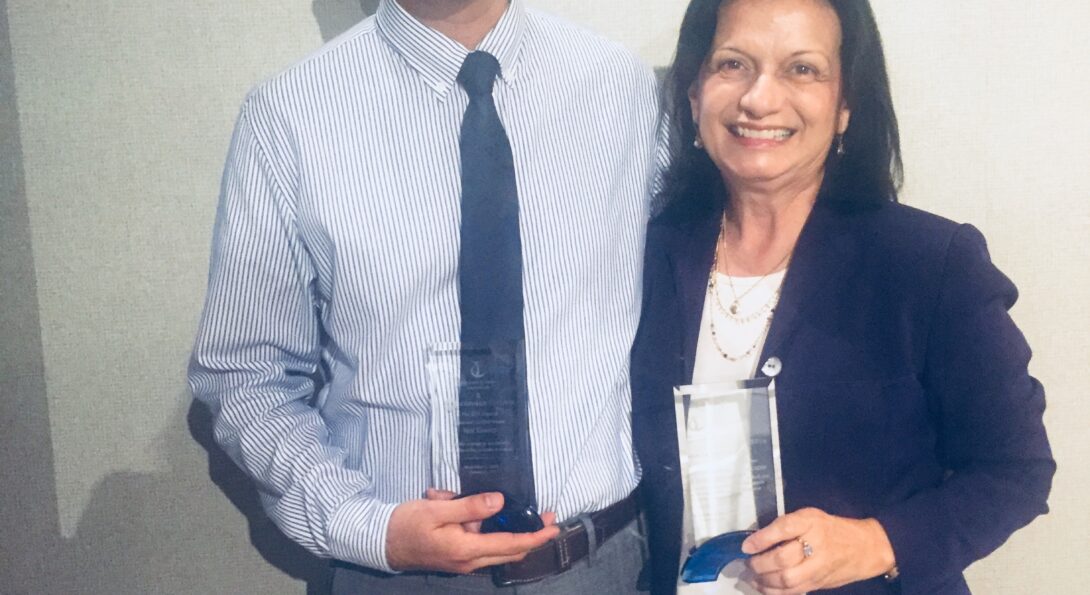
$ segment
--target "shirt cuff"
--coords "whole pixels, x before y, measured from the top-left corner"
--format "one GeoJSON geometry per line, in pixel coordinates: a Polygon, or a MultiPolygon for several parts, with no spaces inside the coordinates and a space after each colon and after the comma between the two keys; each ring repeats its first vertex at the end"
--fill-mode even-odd
{"type": "Polygon", "coordinates": [[[387,562],[386,544],[389,522],[394,510],[398,505],[360,496],[356,496],[343,503],[332,517],[329,527],[329,550],[332,558],[390,573],[396,573],[387,562]]]}

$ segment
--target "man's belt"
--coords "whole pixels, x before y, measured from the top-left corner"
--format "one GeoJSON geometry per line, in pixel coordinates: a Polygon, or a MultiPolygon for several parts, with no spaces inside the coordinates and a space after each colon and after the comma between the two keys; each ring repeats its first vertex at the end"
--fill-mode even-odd
{"type": "Polygon", "coordinates": [[[639,512],[636,496],[632,494],[624,499],[602,510],[589,514],[590,523],[585,523],[577,517],[560,526],[560,534],[553,540],[531,551],[521,561],[477,570],[473,574],[486,576],[491,575],[495,584],[501,586],[531,583],[566,571],[573,565],[587,557],[591,549],[591,541],[588,537],[587,526],[593,527],[595,538],[594,543],[599,546],[634,520],[639,512]]]}

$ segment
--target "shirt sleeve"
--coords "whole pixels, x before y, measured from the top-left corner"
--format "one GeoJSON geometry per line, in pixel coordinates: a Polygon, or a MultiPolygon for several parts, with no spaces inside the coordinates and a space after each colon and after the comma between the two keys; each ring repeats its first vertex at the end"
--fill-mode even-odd
{"type": "Polygon", "coordinates": [[[652,217],[662,212],[666,205],[663,193],[665,186],[665,179],[673,160],[671,145],[671,120],[667,110],[660,109],[658,117],[654,152],[653,153],[652,172],[650,186],[650,213],[652,217]]]}
{"type": "Polygon", "coordinates": [[[955,234],[948,249],[942,283],[927,344],[924,385],[938,432],[938,451],[948,476],[942,484],[883,510],[877,517],[891,540],[900,572],[901,592],[906,595],[942,592],[967,566],[998,548],[1013,532],[1047,511],[1047,500],[1055,467],[1042,419],[1045,406],[1043,388],[1029,373],[1030,348],[1007,312],[1018,296],[1015,287],[990,261],[983,237],[975,228],[963,224],[955,234]]]}
{"type": "Polygon", "coordinates": [[[266,512],[285,534],[315,554],[389,571],[385,549],[388,521],[396,505],[376,500],[369,476],[345,467],[346,451],[331,442],[328,428],[314,402],[321,377],[321,341],[320,320],[314,295],[315,271],[296,220],[297,175],[289,138],[273,111],[251,95],[241,110],[226,164],[214,233],[207,297],[189,369],[189,381],[194,396],[209,407],[213,417],[215,440],[255,482],[266,512]]]}

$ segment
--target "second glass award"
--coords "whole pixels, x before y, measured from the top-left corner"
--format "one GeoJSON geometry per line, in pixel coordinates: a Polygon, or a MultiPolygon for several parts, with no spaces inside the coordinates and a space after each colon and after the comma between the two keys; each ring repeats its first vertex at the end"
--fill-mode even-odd
{"type": "Polygon", "coordinates": [[[674,392],[678,442],[685,507],[683,552],[688,552],[680,579],[686,583],[715,581],[725,566],[732,561],[746,557],[741,551],[741,543],[753,530],[766,526],[784,513],[782,472],[780,464],[774,381],[770,378],[758,378],[734,383],[706,384],[676,387],[674,392]]]}

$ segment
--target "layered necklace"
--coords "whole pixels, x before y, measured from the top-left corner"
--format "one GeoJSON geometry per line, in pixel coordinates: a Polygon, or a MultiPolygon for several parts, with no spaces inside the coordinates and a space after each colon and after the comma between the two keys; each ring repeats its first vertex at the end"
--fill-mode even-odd
{"type": "Polygon", "coordinates": [[[742,353],[737,355],[729,353],[723,345],[718,335],[714,314],[709,317],[709,328],[714,346],[723,358],[731,362],[739,362],[751,356],[760,344],[770,325],[773,314],[781,293],[783,279],[765,302],[751,312],[747,313],[742,312],[742,300],[774,273],[787,263],[791,255],[791,250],[767,273],[759,278],[740,294],[736,291],[731,275],[725,275],[732,299],[729,304],[724,304],[717,276],[720,244],[724,239],[726,231],[726,217],[724,214],[710,272],[707,292],[718,312],[737,326],[745,325],[761,319],[765,321],[764,327],[750,346],[742,353]]]}

